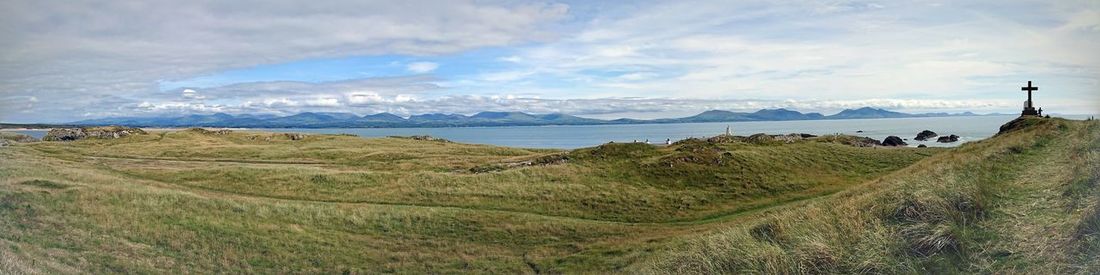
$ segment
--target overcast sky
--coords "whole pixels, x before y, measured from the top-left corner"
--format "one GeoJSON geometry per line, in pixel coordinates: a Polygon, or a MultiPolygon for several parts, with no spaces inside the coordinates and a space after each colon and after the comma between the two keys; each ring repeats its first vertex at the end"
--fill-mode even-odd
{"type": "Polygon", "coordinates": [[[560,112],[597,118],[645,118],[685,116],[711,109],[743,111],[777,107],[827,113],[866,105],[910,112],[1018,112],[1026,95],[1018,88],[1030,80],[1040,87],[1035,102],[1049,113],[1100,114],[1100,1],[782,1],[582,1],[546,2],[522,1],[215,1],[90,1],[0,0],[0,122],[61,122],[112,116],[145,116],[219,112],[288,114],[306,111],[413,114],[442,112],[467,114],[484,111],[560,112]]]}

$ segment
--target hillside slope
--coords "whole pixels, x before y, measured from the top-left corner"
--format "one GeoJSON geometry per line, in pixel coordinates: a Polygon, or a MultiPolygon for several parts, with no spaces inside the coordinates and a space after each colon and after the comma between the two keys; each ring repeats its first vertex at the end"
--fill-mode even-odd
{"type": "Polygon", "coordinates": [[[29,143],[0,148],[0,273],[215,273],[454,273],[761,272],[803,272],[1058,271],[1095,272],[1100,220],[1097,212],[1097,122],[1026,120],[1007,133],[954,149],[857,147],[840,144],[850,137],[796,139],[728,137],[685,141],[664,148],[640,144],[612,144],[570,151],[520,149],[405,138],[364,139],[350,136],[190,131],[159,132],[116,139],[29,143]]]}
{"type": "Polygon", "coordinates": [[[1100,271],[1100,153],[1100,123],[1050,119],[1031,118],[1012,122],[1002,133],[990,139],[967,144],[951,151],[928,158],[902,170],[829,197],[796,208],[782,209],[761,215],[750,222],[740,223],[705,237],[685,239],[685,243],[639,266],[640,270],[659,273],[738,273],[748,271],[771,273],[1065,273],[1095,274],[1100,271]]]}

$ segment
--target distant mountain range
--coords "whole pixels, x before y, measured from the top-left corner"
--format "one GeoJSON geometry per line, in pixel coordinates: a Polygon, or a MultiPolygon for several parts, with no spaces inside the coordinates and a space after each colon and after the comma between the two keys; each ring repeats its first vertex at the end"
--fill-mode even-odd
{"type": "Polygon", "coordinates": [[[715,110],[707,111],[690,117],[646,120],[628,119],[605,120],[586,118],[563,114],[543,114],[539,115],[520,112],[483,112],[468,116],[457,114],[426,114],[416,115],[406,118],[388,113],[382,113],[363,116],[347,113],[306,112],[288,116],[262,115],[233,115],[221,113],[209,115],[191,115],[176,117],[127,117],[84,120],[71,123],[77,125],[121,125],[139,127],[219,127],[242,128],[368,128],[506,126],[629,124],[762,121],[892,118],[957,116],[976,116],[970,112],[952,114],[940,113],[909,114],[868,107],[856,109],[847,109],[835,114],[826,116],[819,113],[805,113],[784,109],[765,109],[750,113],[715,110]]]}

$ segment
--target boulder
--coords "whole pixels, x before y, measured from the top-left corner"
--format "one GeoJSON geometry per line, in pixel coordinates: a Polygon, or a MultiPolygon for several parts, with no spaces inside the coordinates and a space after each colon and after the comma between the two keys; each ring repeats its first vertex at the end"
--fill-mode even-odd
{"type": "Polygon", "coordinates": [[[944,143],[951,143],[956,142],[959,140],[959,136],[955,135],[951,134],[953,135],[945,136],[940,136],[937,140],[937,142],[944,143]]]}
{"type": "Polygon", "coordinates": [[[927,146],[925,144],[921,144],[916,147],[920,148],[926,148],[927,146]]]}
{"type": "Polygon", "coordinates": [[[938,136],[938,134],[932,131],[928,130],[924,130],[917,134],[917,135],[914,139],[914,140],[921,141],[925,141],[929,139],[929,138],[933,138],[938,136]]]}
{"type": "Polygon", "coordinates": [[[881,144],[884,146],[906,146],[907,144],[900,137],[894,136],[889,136],[883,140],[881,144]]]}

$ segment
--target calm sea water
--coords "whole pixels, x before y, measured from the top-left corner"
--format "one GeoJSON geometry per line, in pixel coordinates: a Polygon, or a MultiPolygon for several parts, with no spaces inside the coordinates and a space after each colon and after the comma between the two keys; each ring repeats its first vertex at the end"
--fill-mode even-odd
{"type": "MultiPolygon", "coordinates": [[[[995,134],[999,126],[1017,117],[1010,116],[989,116],[834,120],[704,123],[608,125],[557,126],[460,127],[452,128],[351,128],[311,129],[256,129],[264,131],[336,134],[341,133],[369,137],[428,135],[458,142],[532,148],[554,148],[569,149],[594,146],[612,141],[617,142],[648,141],[659,144],[670,138],[674,141],[691,137],[705,137],[723,134],[728,125],[735,135],[805,133],[820,135],[840,133],[870,137],[880,141],[891,134],[907,139],[911,147],[922,143],[928,146],[956,146],[965,142],[987,138],[995,134]],[[924,129],[931,130],[941,135],[960,135],[960,141],[956,143],[919,142],[911,139],[924,129]]],[[[44,135],[44,131],[21,131],[38,138],[44,135]]],[[[1072,119],[1082,119],[1086,117],[1066,116],[1072,119]]]]}
{"type": "Polygon", "coordinates": [[[664,143],[667,138],[674,141],[691,137],[707,137],[723,134],[728,125],[735,135],[806,133],[817,135],[840,133],[870,137],[879,140],[891,135],[909,139],[910,146],[921,144],[929,146],[956,146],[964,142],[987,138],[995,134],[1001,125],[1017,117],[1015,116],[975,116],[963,117],[831,120],[703,123],[607,125],[551,126],[469,127],[445,128],[366,128],[344,129],[266,129],[281,132],[328,133],[342,133],[368,137],[428,135],[458,142],[529,148],[556,148],[569,149],[594,146],[612,141],[616,142],[649,141],[653,143],[664,143]],[[919,142],[912,140],[921,130],[931,130],[941,135],[955,134],[961,137],[958,143],[919,142]]]}

